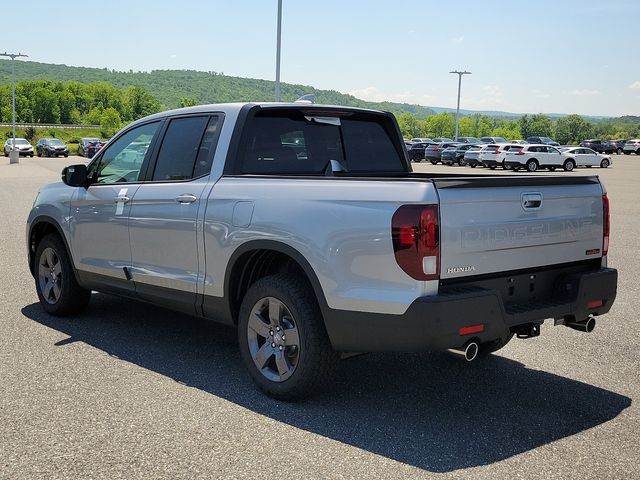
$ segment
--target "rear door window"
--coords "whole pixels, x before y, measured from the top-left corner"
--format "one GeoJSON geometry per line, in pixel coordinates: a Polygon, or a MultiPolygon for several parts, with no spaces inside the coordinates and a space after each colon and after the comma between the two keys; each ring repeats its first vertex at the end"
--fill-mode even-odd
{"type": "Polygon", "coordinates": [[[172,119],[167,128],[158,154],[152,179],[154,181],[176,181],[189,180],[209,173],[218,134],[218,116],[211,117],[207,116],[195,116],[172,119]]]}

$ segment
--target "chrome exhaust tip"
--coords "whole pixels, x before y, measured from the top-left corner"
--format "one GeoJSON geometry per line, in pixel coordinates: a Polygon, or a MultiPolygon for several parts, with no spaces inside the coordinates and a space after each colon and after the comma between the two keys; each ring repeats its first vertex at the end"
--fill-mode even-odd
{"type": "Polygon", "coordinates": [[[474,341],[468,343],[464,350],[464,355],[465,359],[467,362],[471,362],[477,358],[479,351],[479,344],[474,341]]]}
{"type": "Polygon", "coordinates": [[[565,327],[566,326],[575,330],[584,332],[589,333],[594,330],[596,325],[596,321],[594,317],[590,317],[584,321],[578,322],[571,322],[565,323],[565,327]]]}

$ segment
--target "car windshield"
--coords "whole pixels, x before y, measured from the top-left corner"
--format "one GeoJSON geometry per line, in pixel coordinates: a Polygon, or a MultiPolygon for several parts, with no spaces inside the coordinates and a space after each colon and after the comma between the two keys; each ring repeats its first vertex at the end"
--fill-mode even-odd
{"type": "MultiPolygon", "coordinates": [[[[29,145],[29,143],[27,140],[19,138],[16,138],[15,140],[15,144],[18,145],[29,145]]],[[[9,143],[13,142],[11,141],[13,140],[9,139],[9,143]]]]}
{"type": "Polygon", "coordinates": [[[63,146],[64,144],[61,140],[57,139],[53,139],[49,141],[50,144],[56,146],[63,146]]]}
{"type": "Polygon", "coordinates": [[[506,139],[505,139],[502,137],[494,137],[495,143],[507,143],[506,139]]]}
{"type": "Polygon", "coordinates": [[[553,140],[551,138],[547,137],[541,137],[541,140],[544,142],[552,142],[553,140]]]}

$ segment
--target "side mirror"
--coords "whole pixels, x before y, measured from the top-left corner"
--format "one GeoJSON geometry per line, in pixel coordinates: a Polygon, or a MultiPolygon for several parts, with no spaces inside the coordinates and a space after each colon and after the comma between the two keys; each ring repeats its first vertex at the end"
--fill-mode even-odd
{"type": "Polygon", "coordinates": [[[85,187],[87,184],[87,169],[86,165],[82,164],[66,166],[62,171],[62,180],[66,185],[74,187],[85,187]]]}

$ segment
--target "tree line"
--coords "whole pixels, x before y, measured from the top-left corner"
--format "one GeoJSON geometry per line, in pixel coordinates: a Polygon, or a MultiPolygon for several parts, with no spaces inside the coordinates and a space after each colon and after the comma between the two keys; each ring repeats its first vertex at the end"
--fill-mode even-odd
{"type": "MultiPolygon", "coordinates": [[[[574,114],[554,119],[543,114],[523,115],[518,118],[493,117],[482,114],[474,114],[460,117],[459,124],[459,136],[470,136],[474,137],[491,136],[499,136],[508,140],[523,139],[532,136],[545,136],[550,137],[562,144],[576,144],[585,139],[596,138],[607,140],[636,138],[640,137],[640,117],[624,117],[594,121],[588,120],[579,115],[574,114]]],[[[407,111],[396,116],[402,133],[405,138],[426,137],[444,137],[453,138],[455,133],[455,115],[451,113],[441,113],[430,116],[421,120],[407,111]]]]}
{"type": "MultiPolygon", "coordinates": [[[[99,125],[108,130],[117,130],[123,124],[162,110],[160,102],[143,87],[133,86],[118,88],[106,82],[84,83],[72,81],[29,80],[16,82],[16,121],[22,123],[99,125]]],[[[12,101],[11,84],[0,85],[0,122],[12,122],[12,101]]]]}

